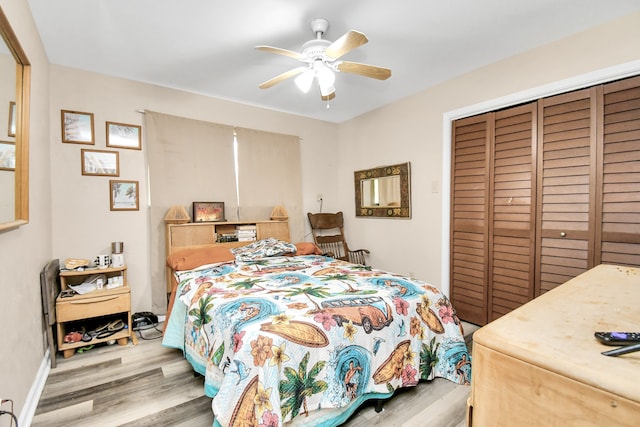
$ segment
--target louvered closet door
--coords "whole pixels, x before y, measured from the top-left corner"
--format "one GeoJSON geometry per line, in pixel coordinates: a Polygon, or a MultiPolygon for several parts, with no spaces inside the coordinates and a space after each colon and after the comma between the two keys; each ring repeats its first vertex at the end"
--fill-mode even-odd
{"type": "Polygon", "coordinates": [[[455,121],[453,127],[452,167],[451,234],[451,301],[459,316],[469,322],[482,325],[487,322],[488,226],[489,157],[488,143],[492,135],[486,121],[493,114],[486,114],[455,121]]]}
{"type": "Polygon", "coordinates": [[[535,256],[535,179],[535,126],[536,104],[533,103],[497,112],[495,118],[492,169],[490,180],[492,184],[490,235],[489,308],[489,321],[494,320],[527,302],[533,298],[533,291],[535,256]]]}
{"type": "Polygon", "coordinates": [[[540,100],[538,118],[538,211],[537,215],[538,231],[536,253],[536,296],[554,288],[585,271],[593,265],[594,243],[593,231],[595,223],[595,209],[590,209],[595,203],[595,151],[596,142],[595,109],[596,102],[595,89],[586,89],[540,100]]]}
{"type": "Polygon", "coordinates": [[[602,179],[598,186],[601,191],[598,195],[601,202],[601,209],[598,213],[599,230],[596,234],[596,248],[602,248],[596,254],[596,263],[606,263],[639,266],[640,262],[640,77],[637,77],[604,85],[604,109],[603,142],[601,174],[602,179]]]}

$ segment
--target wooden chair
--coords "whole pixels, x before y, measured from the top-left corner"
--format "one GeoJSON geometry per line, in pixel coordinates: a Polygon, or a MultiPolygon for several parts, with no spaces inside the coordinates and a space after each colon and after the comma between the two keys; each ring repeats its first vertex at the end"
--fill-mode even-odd
{"type": "Polygon", "coordinates": [[[56,325],[56,319],[55,302],[61,288],[60,286],[59,273],[60,268],[58,259],[53,259],[47,263],[40,273],[41,294],[42,298],[43,320],[46,332],[48,345],[50,353],[50,360],[51,368],[56,368],[56,355],[57,351],[56,342],[54,334],[54,329],[56,325]]]}
{"type": "Polygon", "coordinates": [[[346,241],[344,234],[344,223],[342,211],[335,213],[307,213],[308,218],[310,223],[315,244],[323,251],[323,253],[334,258],[350,262],[356,264],[367,265],[365,257],[371,251],[364,249],[350,250],[346,241]]]}

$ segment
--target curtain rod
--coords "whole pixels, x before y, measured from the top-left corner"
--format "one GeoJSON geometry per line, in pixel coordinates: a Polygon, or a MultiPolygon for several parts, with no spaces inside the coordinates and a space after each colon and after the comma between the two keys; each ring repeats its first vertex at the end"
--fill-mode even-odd
{"type": "MultiPolygon", "coordinates": [[[[217,124],[234,127],[233,128],[233,132],[235,137],[237,134],[236,129],[237,131],[237,126],[233,125],[227,125],[219,123],[215,123],[217,124]]],[[[145,114],[147,110],[141,109],[136,109],[135,112],[139,113],[144,115],[145,114]]],[[[298,136],[299,141],[302,141],[303,139],[302,137],[298,136]]],[[[264,131],[264,132],[277,133],[279,132],[264,131]]],[[[296,135],[283,134],[282,135],[294,136],[296,135]]],[[[196,120],[198,119],[193,119],[196,120]]],[[[250,128],[245,128],[248,129],[250,128]]]]}

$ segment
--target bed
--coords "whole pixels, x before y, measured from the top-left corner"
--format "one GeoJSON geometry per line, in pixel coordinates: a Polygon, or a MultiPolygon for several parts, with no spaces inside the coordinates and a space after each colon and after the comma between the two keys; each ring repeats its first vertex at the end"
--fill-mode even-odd
{"type": "Polygon", "coordinates": [[[205,256],[202,249],[170,255],[167,259],[176,279],[170,312],[167,316],[163,346],[181,349],[194,369],[205,377],[205,394],[213,398],[214,426],[281,426],[310,425],[333,426],[343,423],[366,399],[389,399],[398,388],[415,386],[420,381],[440,377],[462,384],[470,384],[471,360],[464,340],[462,327],[448,299],[436,288],[424,282],[384,271],[345,262],[321,255],[315,245],[308,243],[295,245],[274,239],[265,239],[240,248],[208,250],[205,256]]]}

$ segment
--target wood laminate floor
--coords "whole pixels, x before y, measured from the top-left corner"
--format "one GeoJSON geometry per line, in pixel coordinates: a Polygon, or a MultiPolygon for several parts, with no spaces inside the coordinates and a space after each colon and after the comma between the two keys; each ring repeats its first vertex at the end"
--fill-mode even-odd
{"type": "MultiPolygon", "coordinates": [[[[67,359],[57,356],[57,367],[50,372],[32,422],[32,427],[80,426],[103,427],[128,426],[177,426],[210,427],[214,423],[210,399],[204,395],[203,377],[195,375],[179,350],[161,347],[161,339],[147,340],[138,338],[138,345],[97,347],[67,359]]],[[[447,380],[436,379],[429,382],[422,382],[417,386],[400,392],[385,404],[382,413],[376,413],[373,405],[365,404],[345,423],[344,427],[396,426],[461,427],[465,425],[466,403],[471,387],[457,385],[447,380]]],[[[465,323],[465,333],[469,340],[476,326],[465,323]]],[[[143,331],[144,336],[151,337],[160,335],[152,329],[143,331]]]]}

